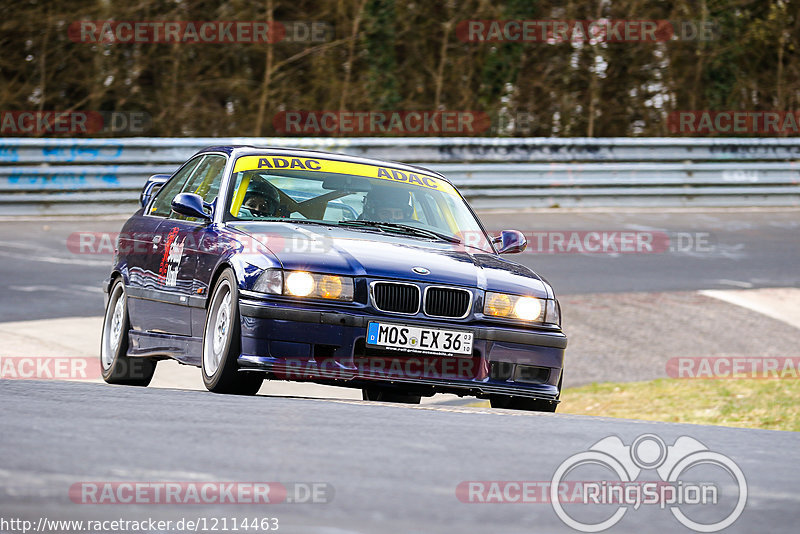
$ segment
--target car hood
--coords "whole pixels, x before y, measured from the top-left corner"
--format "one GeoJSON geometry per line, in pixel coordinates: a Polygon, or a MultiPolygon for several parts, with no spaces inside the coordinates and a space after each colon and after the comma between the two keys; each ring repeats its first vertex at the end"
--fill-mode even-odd
{"type": "Polygon", "coordinates": [[[286,270],[301,270],[384,279],[397,279],[471,287],[487,290],[531,295],[545,298],[551,294],[546,283],[531,269],[493,254],[481,253],[461,245],[384,233],[318,225],[271,222],[237,223],[231,227],[248,235],[270,250],[286,270]],[[429,274],[420,274],[414,271],[414,266],[426,269],[429,274]]]}

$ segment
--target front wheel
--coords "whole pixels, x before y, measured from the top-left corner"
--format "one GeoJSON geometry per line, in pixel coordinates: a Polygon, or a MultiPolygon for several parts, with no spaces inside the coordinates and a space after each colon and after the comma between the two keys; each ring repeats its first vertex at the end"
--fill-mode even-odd
{"type": "Polygon", "coordinates": [[[203,339],[202,366],[203,381],[207,389],[212,392],[245,395],[256,395],[263,382],[263,376],[259,373],[238,371],[238,360],[241,350],[241,329],[239,320],[238,291],[235,276],[231,269],[226,269],[218,279],[209,302],[203,339]]]}
{"type": "Polygon", "coordinates": [[[137,357],[128,357],[129,338],[130,322],[128,314],[126,291],[122,279],[117,279],[110,290],[102,331],[100,356],[102,377],[107,383],[145,387],[151,382],[156,366],[156,361],[149,358],[137,357]]]}

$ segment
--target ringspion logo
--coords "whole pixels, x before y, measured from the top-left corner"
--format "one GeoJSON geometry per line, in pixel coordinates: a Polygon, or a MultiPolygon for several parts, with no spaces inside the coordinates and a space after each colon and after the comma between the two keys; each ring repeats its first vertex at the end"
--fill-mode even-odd
{"type": "Polygon", "coordinates": [[[641,434],[627,446],[618,436],[609,436],[594,443],[588,450],[572,455],[557,467],[552,478],[546,481],[524,480],[483,480],[463,481],[456,486],[455,495],[461,502],[473,504],[550,504],[556,514],[566,525],[579,532],[601,532],[616,526],[627,515],[633,514],[643,506],[668,510],[681,525],[698,532],[716,532],[731,526],[744,511],[748,494],[747,482],[741,469],[730,457],[710,449],[698,440],[688,436],[679,436],[671,446],[656,434],[641,434]]]}
{"type": "Polygon", "coordinates": [[[628,512],[634,512],[644,505],[655,505],[668,510],[679,523],[697,532],[717,532],[733,524],[744,511],[748,496],[747,482],[741,469],[731,458],[711,450],[699,441],[688,436],[679,436],[671,446],[655,434],[642,434],[627,446],[618,436],[609,436],[593,444],[588,450],[569,457],[555,470],[550,486],[550,502],[558,517],[567,525],[580,532],[601,532],[618,524],[628,512]],[[559,500],[559,492],[562,482],[571,480],[579,483],[582,501],[569,507],[559,500]],[[649,471],[655,471],[659,480],[638,481],[639,477],[649,471]],[[707,512],[712,507],[713,520],[707,515],[700,521],[697,512],[700,508],[707,512]],[[606,473],[603,478],[595,478],[598,472],[606,473]]]}

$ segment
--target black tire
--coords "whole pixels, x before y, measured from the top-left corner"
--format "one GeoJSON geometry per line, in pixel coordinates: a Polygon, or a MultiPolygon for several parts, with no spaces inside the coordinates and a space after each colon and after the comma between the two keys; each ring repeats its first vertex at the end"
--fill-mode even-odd
{"type": "Polygon", "coordinates": [[[364,388],[362,391],[362,399],[372,401],[388,402],[412,404],[419,404],[421,399],[421,395],[414,395],[378,388],[364,388]]]}
{"type": "Polygon", "coordinates": [[[110,291],[105,313],[101,338],[100,358],[102,378],[109,384],[127,385],[145,387],[151,382],[156,366],[157,361],[149,358],[128,356],[130,322],[128,313],[126,291],[122,279],[118,278],[114,283],[110,291]]]}
{"type": "MultiPolygon", "coordinates": [[[[529,398],[503,395],[490,395],[490,404],[492,408],[516,409],[520,410],[544,412],[555,412],[558,406],[558,402],[540,399],[533,399],[529,398]]],[[[558,384],[558,394],[556,398],[558,400],[560,397],[563,381],[563,369],[558,384]]]]}
{"type": "Polygon", "coordinates": [[[238,304],[238,289],[235,276],[232,270],[228,268],[218,278],[208,304],[203,339],[201,365],[204,384],[208,390],[217,393],[245,395],[255,395],[262,385],[264,378],[263,374],[255,372],[239,372],[237,359],[241,351],[241,329],[238,304]]]}

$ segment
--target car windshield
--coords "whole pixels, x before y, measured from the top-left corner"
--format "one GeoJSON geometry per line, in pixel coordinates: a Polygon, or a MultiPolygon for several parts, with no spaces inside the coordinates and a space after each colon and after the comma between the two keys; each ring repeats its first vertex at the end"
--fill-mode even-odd
{"type": "Polygon", "coordinates": [[[361,230],[375,231],[462,243],[466,246],[488,252],[493,250],[479,224],[454,187],[446,181],[421,171],[409,171],[375,165],[332,160],[278,156],[241,156],[235,162],[227,209],[230,217],[240,220],[286,220],[338,225],[361,230]]]}

